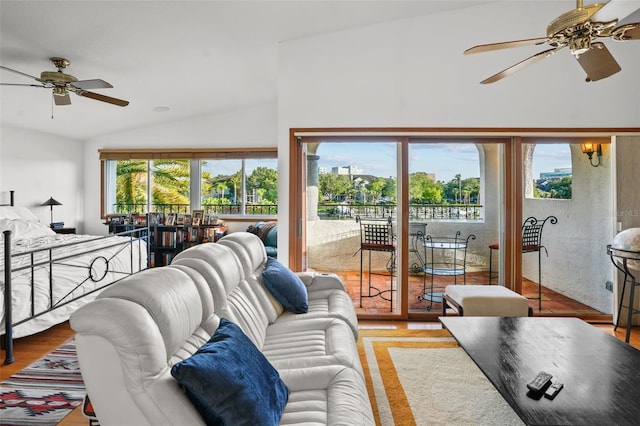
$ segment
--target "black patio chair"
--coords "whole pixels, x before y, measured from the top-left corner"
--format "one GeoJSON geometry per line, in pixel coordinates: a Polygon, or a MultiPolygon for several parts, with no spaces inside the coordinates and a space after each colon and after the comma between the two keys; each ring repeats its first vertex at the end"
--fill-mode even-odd
{"type": "MultiPolygon", "coordinates": [[[[522,229],[522,253],[538,253],[538,298],[530,298],[539,302],[539,310],[541,310],[541,292],[542,284],[541,261],[541,254],[543,249],[548,258],[548,250],[542,243],[542,233],[544,226],[548,221],[551,224],[557,224],[557,218],[551,215],[544,219],[540,220],[534,217],[529,217],[523,222],[522,229]]],[[[489,262],[489,283],[491,286],[492,280],[492,259],[494,250],[499,250],[499,242],[489,244],[490,253],[489,262]]]]}
{"type": "Polygon", "coordinates": [[[360,252],[360,307],[362,307],[362,297],[380,297],[385,300],[390,301],[390,309],[393,313],[393,301],[394,283],[394,275],[396,271],[396,257],[397,247],[394,235],[392,218],[380,219],[364,219],[356,215],[356,222],[360,224],[360,232],[361,242],[359,250],[360,252]],[[372,252],[387,252],[390,256],[386,266],[390,279],[390,285],[389,289],[381,290],[371,284],[371,264],[372,252]],[[368,250],[368,288],[366,294],[363,294],[363,274],[364,252],[368,250]]]}

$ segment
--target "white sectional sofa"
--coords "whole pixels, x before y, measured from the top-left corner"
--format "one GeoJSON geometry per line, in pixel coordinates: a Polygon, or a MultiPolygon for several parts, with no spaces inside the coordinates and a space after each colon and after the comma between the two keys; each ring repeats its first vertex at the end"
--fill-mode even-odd
{"type": "Polygon", "coordinates": [[[230,424],[320,424],[373,425],[374,421],[357,350],[357,321],[353,305],[338,277],[332,274],[300,273],[307,313],[291,313],[282,308],[297,301],[282,300],[281,288],[273,289],[274,275],[262,275],[266,267],[278,278],[283,265],[268,261],[263,243],[253,233],[231,233],[218,242],[198,245],[180,253],[169,266],[146,270],[125,279],[102,292],[97,299],[75,312],[70,321],[75,332],[79,363],[88,393],[101,425],[193,425],[214,423],[208,415],[219,416],[230,424]],[[253,398],[260,414],[264,404],[276,412],[276,417],[261,416],[258,423],[246,395],[232,392],[236,377],[253,385],[263,378],[263,369],[268,389],[255,385],[253,398]],[[218,340],[232,347],[237,341],[242,353],[225,357],[218,340]],[[218,369],[216,374],[192,370],[194,360],[203,360],[206,368],[218,369]],[[192,386],[188,374],[179,375],[182,371],[195,372],[198,383],[192,386]],[[210,347],[216,353],[215,363],[208,357],[210,347]],[[282,401],[283,409],[278,409],[284,386],[287,393],[282,401]],[[213,401],[213,407],[201,407],[203,401],[213,401]],[[219,398],[226,399],[222,407],[215,404],[219,398]],[[239,328],[241,336],[226,332],[239,328]],[[220,382],[228,374],[232,383],[220,382]],[[280,378],[273,378],[271,370],[280,378]]]}

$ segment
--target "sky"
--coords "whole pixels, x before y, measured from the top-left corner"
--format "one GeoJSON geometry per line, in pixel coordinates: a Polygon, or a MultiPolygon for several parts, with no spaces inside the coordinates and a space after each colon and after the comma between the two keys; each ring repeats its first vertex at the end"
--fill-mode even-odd
{"type": "MultiPolygon", "coordinates": [[[[463,178],[480,177],[478,149],[472,144],[456,143],[458,144],[412,144],[409,153],[410,173],[419,172],[434,173],[437,180],[447,182],[453,179],[457,173],[463,178]]],[[[396,145],[391,143],[329,143],[325,142],[320,144],[317,153],[320,157],[318,166],[329,171],[334,167],[343,166],[356,166],[363,170],[363,174],[384,177],[396,176],[396,145]]],[[[569,148],[567,144],[540,144],[536,146],[534,160],[534,177],[538,178],[541,172],[550,172],[555,169],[571,167],[569,148]]],[[[223,161],[209,161],[205,168],[215,175],[230,175],[241,169],[241,160],[225,160],[223,161]]],[[[246,171],[249,175],[255,167],[263,166],[277,169],[277,159],[269,160],[246,160],[246,171]]]]}
{"type": "MultiPolygon", "coordinates": [[[[456,174],[461,174],[462,178],[479,177],[479,154],[474,144],[412,144],[409,153],[409,173],[420,171],[436,174],[436,180],[448,182],[454,178],[456,174]]],[[[317,153],[320,157],[319,162],[319,168],[326,168],[329,172],[333,167],[342,166],[356,166],[362,169],[363,173],[380,177],[396,176],[396,145],[383,143],[364,143],[323,143],[319,145],[317,153]]],[[[569,146],[565,144],[541,144],[536,146],[534,158],[534,177],[538,179],[540,172],[550,172],[557,168],[564,168],[571,167],[569,146]]]]}

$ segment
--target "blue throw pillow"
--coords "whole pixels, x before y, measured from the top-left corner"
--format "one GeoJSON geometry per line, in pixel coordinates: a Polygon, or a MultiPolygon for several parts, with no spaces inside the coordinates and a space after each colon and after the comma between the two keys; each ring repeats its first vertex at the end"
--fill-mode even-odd
{"type": "Polygon", "coordinates": [[[283,411],[288,399],[288,389],[275,369],[237,325],[222,317],[219,327],[209,341],[190,357],[174,365],[171,370],[171,374],[185,390],[189,398],[208,425],[278,425],[283,411]]]}
{"type": "Polygon", "coordinates": [[[299,277],[275,258],[268,257],[266,267],[262,274],[265,286],[281,304],[285,310],[295,313],[306,313],[308,310],[308,296],[306,288],[304,284],[299,277]]]}

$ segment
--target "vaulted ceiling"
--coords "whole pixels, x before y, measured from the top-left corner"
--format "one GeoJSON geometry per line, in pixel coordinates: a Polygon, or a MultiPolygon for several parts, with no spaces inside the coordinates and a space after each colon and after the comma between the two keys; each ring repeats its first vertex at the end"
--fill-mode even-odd
{"type": "MultiPolygon", "coordinates": [[[[0,65],[37,77],[43,71],[56,71],[49,57],[64,57],[71,62],[65,72],[82,80],[100,78],[112,84],[114,88],[94,90],[101,94],[130,101],[130,105],[123,108],[71,94],[71,106],[53,106],[51,90],[34,87],[0,86],[0,115],[2,126],[19,127],[79,139],[84,139],[168,121],[232,110],[276,101],[278,72],[278,44],[284,41],[388,21],[476,6],[484,2],[474,1],[391,0],[383,1],[99,1],[11,1],[1,0],[0,5],[0,65]]],[[[25,76],[1,69],[0,81],[4,83],[38,83],[25,76]]]]}

